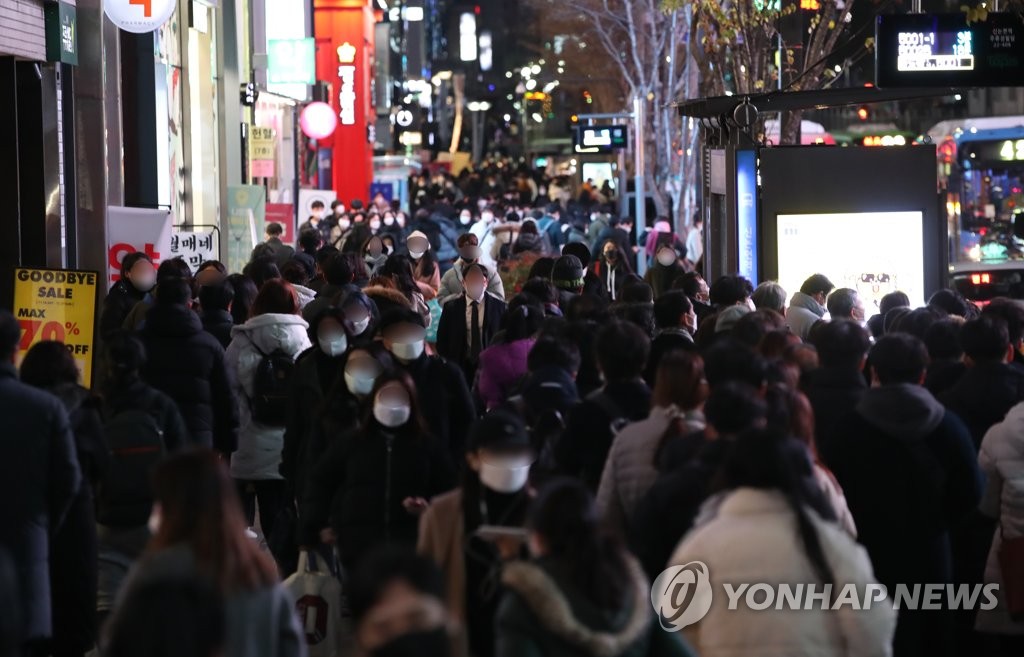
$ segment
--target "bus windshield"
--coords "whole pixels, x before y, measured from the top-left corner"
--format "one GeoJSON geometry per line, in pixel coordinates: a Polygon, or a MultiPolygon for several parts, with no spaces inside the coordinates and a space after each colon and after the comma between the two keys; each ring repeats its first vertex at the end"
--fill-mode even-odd
{"type": "Polygon", "coordinates": [[[978,263],[995,264],[1019,261],[1024,265],[1024,117],[1003,117],[996,119],[973,119],[957,122],[944,122],[929,132],[938,149],[940,187],[945,196],[949,225],[950,263],[954,268],[978,263]],[[944,126],[946,134],[940,135],[944,126]]]}

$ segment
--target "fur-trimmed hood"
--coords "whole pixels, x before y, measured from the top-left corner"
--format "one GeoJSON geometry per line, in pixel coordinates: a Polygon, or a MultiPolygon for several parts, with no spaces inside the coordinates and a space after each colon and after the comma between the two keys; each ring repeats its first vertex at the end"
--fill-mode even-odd
{"type": "Polygon", "coordinates": [[[380,286],[372,286],[364,289],[363,292],[368,298],[376,303],[378,300],[382,300],[392,305],[401,306],[407,308],[412,308],[412,304],[406,296],[397,290],[380,286]]]}
{"type": "Polygon", "coordinates": [[[650,591],[650,586],[639,563],[632,556],[626,555],[626,560],[630,583],[622,613],[617,616],[622,620],[614,630],[608,627],[595,628],[583,623],[575,614],[571,603],[555,580],[543,566],[529,562],[514,562],[506,565],[502,573],[502,582],[509,589],[519,595],[541,624],[545,630],[595,657],[614,657],[626,651],[649,630],[653,615],[647,601],[650,591]]]}

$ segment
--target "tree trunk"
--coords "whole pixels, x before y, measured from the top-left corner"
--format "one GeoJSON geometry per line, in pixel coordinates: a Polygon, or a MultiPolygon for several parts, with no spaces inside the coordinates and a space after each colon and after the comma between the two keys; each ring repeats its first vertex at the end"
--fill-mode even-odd
{"type": "Polygon", "coordinates": [[[800,132],[803,110],[786,111],[783,114],[782,124],[780,126],[780,144],[785,145],[801,145],[801,139],[800,132]]]}

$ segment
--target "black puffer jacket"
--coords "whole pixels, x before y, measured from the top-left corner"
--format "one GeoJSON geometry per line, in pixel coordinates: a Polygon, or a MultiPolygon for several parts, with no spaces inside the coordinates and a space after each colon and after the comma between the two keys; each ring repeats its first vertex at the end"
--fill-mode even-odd
{"type": "MultiPolygon", "coordinates": [[[[331,358],[315,345],[299,357],[292,373],[287,420],[283,441],[282,463],[279,470],[294,491],[300,494],[308,477],[307,467],[309,443],[317,427],[317,420],[321,413],[326,395],[342,375],[345,357],[331,358]]],[[[332,400],[331,407],[335,406],[336,400],[332,400]]],[[[316,335],[314,327],[310,335],[316,335]]],[[[353,427],[347,425],[346,432],[353,427]]]]}
{"type": "Polygon", "coordinates": [[[415,382],[422,412],[431,433],[441,445],[446,447],[452,463],[461,464],[465,453],[465,441],[470,427],[476,416],[475,406],[463,372],[459,367],[439,357],[424,355],[404,366],[415,382]]]}
{"type": "Polygon", "coordinates": [[[204,312],[202,316],[201,321],[204,330],[214,336],[225,350],[230,345],[232,338],[231,332],[234,325],[233,318],[229,311],[222,310],[217,311],[204,312]]]}
{"type": "Polygon", "coordinates": [[[185,306],[155,305],[147,315],[145,329],[140,333],[147,350],[147,362],[142,373],[145,381],[176,401],[193,439],[198,443],[226,454],[232,453],[237,447],[239,413],[230,375],[225,365],[224,350],[216,338],[204,331],[198,316],[185,306]]]}
{"type": "Polygon", "coordinates": [[[403,508],[403,500],[410,497],[429,499],[452,488],[455,483],[449,461],[444,453],[429,436],[417,434],[412,430],[388,431],[374,421],[364,431],[341,438],[328,452],[313,471],[305,506],[308,515],[303,519],[304,533],[309,544],[315,544],[320,529],[330,525],[337,537],[337,546],[343,563],[348,567],[357,562],[370,548],[383,543],[398,543],[413,547],[417,537],[418,519],[403,508]]]}
{"type": "MultiPolygon", "coordinates": [[[[103,412],[106,422],[121,413],[132,410],[141,410],[152,416],[162,432],[164,447],[167,453],[185,448],[193,443],[184,420],[174,400],[158,390],[137,379],[118,385],[112,385],[105,391],[103,412]]],[[[150,515],[151,503],[140,506],[137,500],[152,498],[149,491],[132,497],[131,501],[113,499],[103,494],[105,489],[101,487],[97,500],[97,521],[107,527],[129,528],[143,526],[150,515]]],[[[100,481],[104,478],[101,472],[100,481]]]]}
{"type": "Polygon", "coordinates": [[[121,329],[126,318],[137,303],[145,298],[146,294],[138,291],[131,283],[122,278],[113,285],[104,300],[100,318],[99,332],[102,339],[107,339],[115,332],[121,329]]]}
{"type": "Polygon", "coordinates": [[[95,645],[98,626],[96,615],[97,575],[97,559],[98,551],[93,500],[93,485],[105,462],[105,448],[98,400],[90,395],[89,391],[77,384],[66,384],[48,390],[60,399],[67,411],[74,436],[76,450],[83,477],[82,482],[64,522],[55,533],[50,546],[50,579],[53,615],[53,642],[54,654],[83,654],[95,645]]]}

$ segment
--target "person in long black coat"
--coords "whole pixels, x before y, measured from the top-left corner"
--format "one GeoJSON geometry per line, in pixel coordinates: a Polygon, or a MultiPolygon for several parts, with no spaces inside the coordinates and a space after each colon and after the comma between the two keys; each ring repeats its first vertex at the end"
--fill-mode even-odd
{"type": "Polygon", "coordinates": [[[465,440],[476,414],[474,403],[464,375],[460,368],[441,357],[428,355],[424,347],[425,325],[422,316],[414,310],[393,310],[381,318],[380,332],[385,348],[389,350],[396,360],[396,365],[410,374],[416,385],[424,418],[431,434],[442,445],[447,446],[448,453],[453,463],[460,466],[465,454],[465,440]],[[419,339],[411,342],[406,341],[410,332],[415,333],[419,339]]]}
{"type": "Polygon", "coordinates": [[[161,282],[155,305],[147,314],[141,337],[146,349],[147,361],[142,373],[144,380],[176,401],[194,441],[217,450],[225,455],[233,453],[238,445],[239,411],[229,372],[225,364],[224,350],[215,337],[204,331],[199,317],[187,306],[192,293],[187,282],[180,278],[161,282]]]}
{"type": "Polygon", "coordinates": [[[335,541],[343,564],[348,570],[374,547],[383,544],[415,546],[418,528],[418,516],[426,507],[429,499],[454,487],[455,481],[452,465],[443,448],[431,437],[421,416],[414,382],[405,372],[393,371],[379,377],[370,396],[371,408],[360,429],[336,441],[321,460],[313,472],[303,508],[306,514],[302,521],[305,545],[317,545],[322,530],[329,527],[333,534],[327,542],[335,541]]]}
{"type": "MultiPolygon", "coordinates": [[[[831,447],[829,465],[844,493],[858,530],[858,539],[866,549],[879,582],[892,591],[898,583],[906,585],[953,582],[950,530],[969,516],[981,499],[982,481],[969,432],[959,417],[948,411],[922,387],[928,356],[923,343],[912,335],[896,333],[885,336],[876,343],[869,354],[873,383],[853,413],[837,424],[831,447]]],[[[901,609],[894,644],[894,655],[952,655],[952,617],[945,609],[913,611],[901,609]]]]}
{"type": "Polygon", "coordinates": [[[78,384],[79,374],[74,358],[61,342],[45,341],[33,345],[23,360],[20,372],[22,382],[50,393],[59,398],[68,413],[75,441],[76,453],[83,475],[80,486],[63,524],[53,537],[50,557],[53,633],[51,648],[56,657],[80,657],[93,648],[97,638],[98,625],[96,612],[98,547],[93,490],[107,459],[99,400],[78,384]]]}
{"type": "Polygon", "coordinates": [[[22,634],[21,640],[30,645],[26,652],[37,651],[38,643],[50,638],[52,630],[49,560],[51,536],[58,532],[80,489],[82,477],[75,451],[74,439],[66,410],[57,397],[19,382],[12,360],[21,335],[20,326],[10,313],[4,310],[0,314],[0,417],[4,418],[0,439],[0,499],[6,500],[0,507],[0,548],[11,558],[17,574],[22,634]]]}
{"type": "Polygon", "coordinates": [[[113,284],[104,300],[100,314],[99,325],[99,332],[101,339],[105,339],[120,328],[137,303],[145,299],[152,289],[156,281],[156,272],[149,256],[141,252],[126,254],[122,259],[120,278],[113,284]]]}

